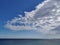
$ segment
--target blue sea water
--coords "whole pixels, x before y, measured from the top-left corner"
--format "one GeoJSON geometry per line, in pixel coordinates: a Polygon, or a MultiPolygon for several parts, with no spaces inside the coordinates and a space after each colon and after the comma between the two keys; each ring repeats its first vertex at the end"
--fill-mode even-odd
{"type": "Polygon", "coordinates": [[[0,39],[0,45],[60,45],[60,40],[54,40],[50,39],[50,40],[38,39],[39,40],[35,39],[0,39]]]}

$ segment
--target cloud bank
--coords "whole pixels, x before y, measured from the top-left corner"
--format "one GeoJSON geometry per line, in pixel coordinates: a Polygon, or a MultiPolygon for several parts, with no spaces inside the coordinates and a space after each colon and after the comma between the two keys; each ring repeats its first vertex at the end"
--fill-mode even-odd
{"type": "Polygon", "coordinates": [[[12,19],[8,21],[7,22],[4,27],[15,31],[22,30],[30,30],[40,32],[44,34],[55,34],[59,33],[59,30],[54,29],[60,26],[60,1],[58,0],[46,0],[36,6],[36,9],[31,11],[32,12],[24,12],[25,14],[24,18],[22,15],[19,15],[19,17],[15,17],[12,19]]]}

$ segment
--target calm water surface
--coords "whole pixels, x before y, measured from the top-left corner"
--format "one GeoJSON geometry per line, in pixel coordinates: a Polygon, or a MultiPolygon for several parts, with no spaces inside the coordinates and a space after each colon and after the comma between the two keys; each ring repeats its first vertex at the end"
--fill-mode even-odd
{"type": "Polygon", "coordinates": [[[49,39],[51,40],[45,39],[46,40],[42,39],[0,39],[0,45],[60,45],[60,40],[54,39],[56,40],[49,39]]]}

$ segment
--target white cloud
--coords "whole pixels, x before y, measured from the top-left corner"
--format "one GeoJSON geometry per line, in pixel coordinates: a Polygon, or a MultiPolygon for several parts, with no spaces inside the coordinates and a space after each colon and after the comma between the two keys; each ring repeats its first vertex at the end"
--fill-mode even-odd
{"type": "Polygon", "coordinates": [[[53,29],[54,29],[58,26],[60,25],[60,5],[59,0],[46,0],[40,4],[36,6],[36,9],[31,11],[32,12],[25,12],[25,17],[22,17],[20,14],[19,17],[16,17],[10,21],[9,20],[5,26],[7,28],[13,30],[17,30],[15,31],[20,30],[31,30],[41,32],[44,34],[56,34],[56,30],[53,31],[53,29]]]}

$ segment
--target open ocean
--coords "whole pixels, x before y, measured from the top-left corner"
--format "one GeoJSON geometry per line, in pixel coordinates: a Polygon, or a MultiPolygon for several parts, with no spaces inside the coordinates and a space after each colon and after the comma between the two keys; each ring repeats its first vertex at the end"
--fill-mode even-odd
{"type": "Polygon", "coordinates": [[[0,39],[0,45],[60,45],[60,39],[0,39]]]}

